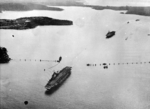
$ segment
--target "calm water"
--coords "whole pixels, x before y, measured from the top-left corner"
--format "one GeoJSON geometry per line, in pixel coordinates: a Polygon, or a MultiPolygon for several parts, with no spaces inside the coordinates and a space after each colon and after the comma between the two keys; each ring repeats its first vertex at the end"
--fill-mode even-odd
{"type": "Polygon", "coordinates": [[[1,88],[0,93],[1,102],[0,106],[5,109],[59,109],[150,109],[150,69],[149,65],[150,57],[150,39],[147,35],[150,31],[148,24],[150,18],[146,17],[129,15],[122,15],[115,11],[108,10],[100,11],[96,11],[89,8],[81,8],[69,7],[71,8],[62,7],[66,10],[62,12],[41,11],[19,12],[6,12],[1,14],[2,18],[16,18],[26,16],[46,16],[63,19],[73,20],[74,24],[73,26],[64,26],[60,27],[56,26],[52,26],[38,27],[34,29],[21,31],[13,30],[0,30],[1,43],[0,45],[8,49],[8,53],[12,59],[16,59],[16,61],[12,61],[8,64],[0,65],[1,71],[0,82],[1,88]],[[66,66],[72,66],[72,73],[70,77],[57,91],[50,95],[46,95],[44,87],[51,76],[54,70],[59,70],[66,66]],[[49,68],[57,64],[53,62],[41,62],[38,60],[57,60],[62,55],[62,62],[56,66],[50,69],[49,68]],[[106,39],[105,36],[109,30],[116,30],[116,35],[110,39],[106,39]],[[99,65],[105,62],[109,64],[108,69],[105,69],[99,65]],[[88,67],[87,68],[86,63],[95,64],[97,65],[88,67]],[[24,105],[24,101],[28,101],[28,105],[24,105]],[[135,21],[138,18],[142,20],[138,22],[135,21]],[[130,24],[126,24],[129,20],[130,24]],[[141,65],[140,62],[144,62],[141,65]],[[120,65],[115,65],[119,63],[120,65]]]}

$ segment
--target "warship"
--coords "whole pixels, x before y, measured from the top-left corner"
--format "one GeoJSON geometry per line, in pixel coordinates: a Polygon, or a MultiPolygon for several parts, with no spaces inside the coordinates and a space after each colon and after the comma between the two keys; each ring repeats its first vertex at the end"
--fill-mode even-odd
{"type": "Polygon", "coordinates": [[[47,90],[48,91],[55,88],[59,87],[70,75],[71,73],[71,68],[73,68],[68,66],[64,68],[60,71],[56,72],[54,72],[51,78],[48,82],[45,87],[47,90]]]}
{"type": "Polygon", "coordinates": [[[106,34],[106,38],[110,38],[114,36],[115,35],[115,31],[111,31],[110,33],[110,31],[106,34]]]}

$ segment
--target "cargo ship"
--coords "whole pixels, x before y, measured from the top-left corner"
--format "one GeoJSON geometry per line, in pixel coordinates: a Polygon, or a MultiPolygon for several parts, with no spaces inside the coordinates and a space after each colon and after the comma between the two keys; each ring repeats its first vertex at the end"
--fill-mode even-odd
{"type": "Polygon", "coordinates": [[[48,91],[55,88],[59,87],[70,75],[71,73],[71,68],[73,68],[68,66],[62,69],[62,70],[58,72],[54,72],[51,78],[48,82],[45,87],[47,90],[48,91]]]}

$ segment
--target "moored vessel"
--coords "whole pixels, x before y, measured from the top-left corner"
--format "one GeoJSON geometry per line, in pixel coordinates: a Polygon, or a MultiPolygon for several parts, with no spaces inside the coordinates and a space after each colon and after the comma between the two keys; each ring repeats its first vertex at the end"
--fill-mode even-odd
{"type": "Polygon", "coordinates": [[[71,73],[71,68],[73,68],[68,66],[62,69],[62,70],[58,72],[54,72],[51,78],[48,82],[45,87],[47,90],[52,90],[50,89],[56,88],[62,84],[70,75],[71,73]]]}

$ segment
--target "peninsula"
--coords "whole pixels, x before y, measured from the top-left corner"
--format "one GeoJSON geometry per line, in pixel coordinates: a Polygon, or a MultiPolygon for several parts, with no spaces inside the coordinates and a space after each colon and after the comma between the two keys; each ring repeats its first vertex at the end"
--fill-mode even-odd
{"type": "Polygon", "coordinates": [[[10,59],[8,54],[7,53],[7,49],[4,47],[0,47],[0,63],[7,63],[12,59],[10,59]]]}
{"type": "Polygon", "coordinates": [[[16,19],[0,19],[0,29],[14,29],[19,30],[30,29],[34,28],[38,26],[43,26],[56,25],[60,25],[58,26],[62,25],[60,26],[67,25],[73,25],[73,22],[69,20],[62,20],[46,17],[41,17],[35,16],[37,17],[24,17],[16,19]]]}

